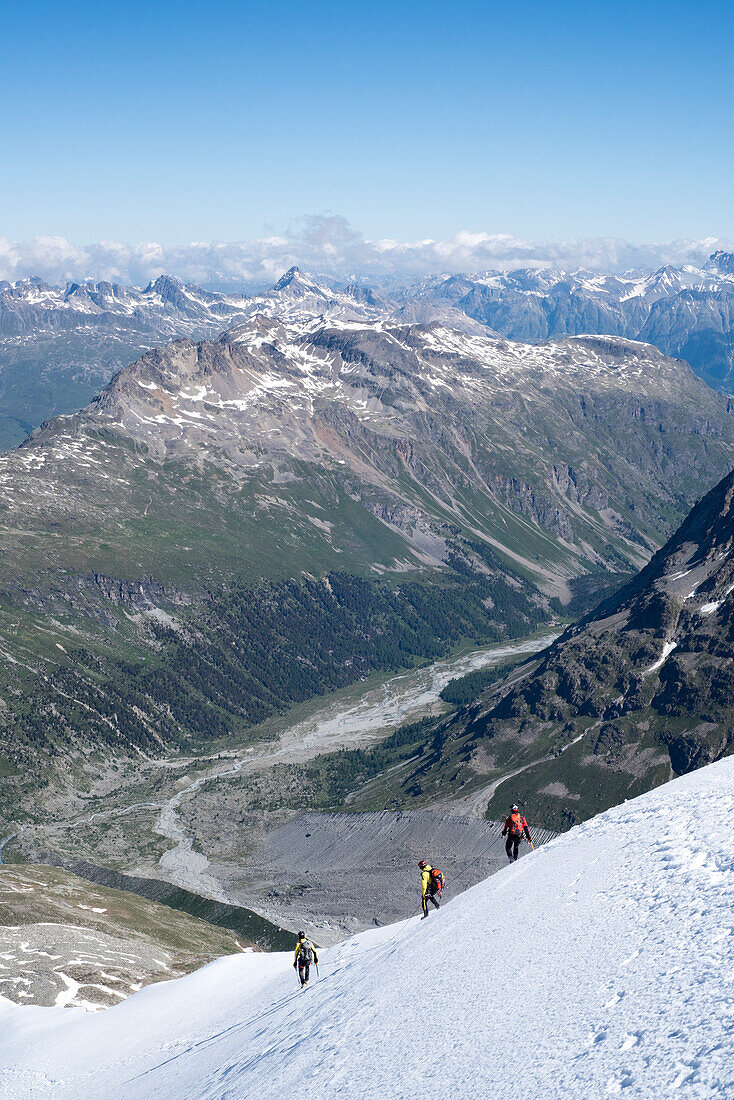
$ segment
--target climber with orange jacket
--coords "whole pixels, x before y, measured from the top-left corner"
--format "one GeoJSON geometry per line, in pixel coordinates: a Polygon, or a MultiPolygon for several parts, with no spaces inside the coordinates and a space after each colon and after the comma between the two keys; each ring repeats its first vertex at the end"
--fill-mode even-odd
{"type": "Polygon", "coordinates": [[[533,843],[529,830],[528,824],[525,818],[521,813],[517,805],[513,803],[510,809],[510,815],[506,818],[502,832],[502,836],[507,836],[505,848],[508,857],[511,861],[517,860],[520,841],[524,835],[528,842],[533,843]]]}

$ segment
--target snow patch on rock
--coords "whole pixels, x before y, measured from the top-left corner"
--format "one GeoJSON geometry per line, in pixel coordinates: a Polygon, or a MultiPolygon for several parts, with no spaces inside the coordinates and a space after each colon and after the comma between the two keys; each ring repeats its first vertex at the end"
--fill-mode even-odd
{"type": "Polygon", "coordinates": [[[670,654],[677,646],[677,642],[671,641],[665,641],[660,657],[651,665],[645,670],[645,675],[655,672],[664,664],[670,654]]]}

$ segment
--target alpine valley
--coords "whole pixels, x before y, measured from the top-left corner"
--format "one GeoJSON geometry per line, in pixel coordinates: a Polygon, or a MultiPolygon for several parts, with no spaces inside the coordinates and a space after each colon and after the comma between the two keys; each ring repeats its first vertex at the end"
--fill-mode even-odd
{"type": "Polygon", "coordinates": [[[602,5],[190,3],[4,5],[0,29],[4,95],[0,221],[0,1100],[411,1100],[425,1092],[456,1100],[734,1100],[734,224],[731,201],[733,6],[602,5]]]}
{"type": "MultiPolygon", "coordinates": [[[[700,693],[686,684],[703,658],[683,660],[719,619],[649,588],[665,563],[686,556],[665,543],[696,501],[734,466],[734,423],[730,399],[653,346],[616,335],[584,335],[534,343],[511,342],[448,303],[407,307],[353,287],[339,292],[293,270],[268,293],[239,303],[239,317],[214,339],[176,338],[121,369],[85,409],[45,421],[19,448],[0,456],[0,696],[4,831],[12,858],[61,863],[110,887],[103,868],[163,878],[223,903],[234,899],[275,922],[308,918],[297,879],[288,899],[241,875],[242,860],[277,830],[307,811],[441,807],[475,817],[475,841],[509,791],[532,794],[535,820],[557,829],[728,750],[728,719],[708,713],[727,690],[723,679],[700,693]],[[424,708],[394,707],[408,721],[344,722],[346,710],[367,715],[371,690],[392,699],[403,683],[424,708]],[[498,681],[498,666],[543,648],[567,624],[585,614],[551,649],[498,681]],[[446,661],[471,678],[447,688],[446,661]],[[604,597],[610,611],[588,613],[604,597]],[[209,860],[227,865],[215,876],[209,860]]],[[[705,579],[701,608],[722,598],[715,570],[705,579]]],[[[363,924],[333,913],[331,937],[363,924]]],[[[322,833],[327,847],[340,827],[331,817],[322,833]]]]}

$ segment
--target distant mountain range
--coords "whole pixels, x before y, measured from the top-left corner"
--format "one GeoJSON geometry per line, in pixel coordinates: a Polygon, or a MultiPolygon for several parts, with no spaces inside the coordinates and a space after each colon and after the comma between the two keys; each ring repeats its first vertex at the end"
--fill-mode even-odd
{"type": "Polygon", "coordinates": [[[15,283],[0,282],[0,448],[15,445],[48,416],[77,410],[85,405],[118,369],[137,358],[144,350],[176,337],[215,335],[244,312],[245,298],[211,293],[163,275],[143,290],[105,282],[70,283],[63,288],[49,286],[35,277],[15,283]]]}
{"type": "Polygon", "coordinates": [[[81,409],[119,369],[150,348],[183,336],[195,339],[209,338],[258,313],[285,321],[318,317],[404,324],[439,322],[466,333],[494,335],[531,343],[573,335],[616,335],[653,344],[668,355],[683,358],[715,389],[734,391],[734,255],[717,251],[702,269],[666,267],[656,272],[613,275],[532,270],[438,277],[416,282],[399,290],[371,288],[357,281],[337,287],[291,268],[270,291],[251,297],[210,292],[165,275],[142,290],[105,282],[71,283],[60,289],[33,278],[14,283],[0,282],[0,448],[17,444],[47,417],[81,409]]]}
{"type": "Polygon", "coordinates": [[[580,272],[520,270],[509,273],[489,272],[483,275],[434,278],[408,290],[408,297],[432,303],[445,302],[510,339],[535,342],[557,337],[586,333],[618,335],[653,344],[668,355],[684,359],[712,386],[730,393],[734,388],[734,254],[717,251],[703,268],[667,266],[652,273],[631,272],[623,275],[604,275],[580,272]]]}

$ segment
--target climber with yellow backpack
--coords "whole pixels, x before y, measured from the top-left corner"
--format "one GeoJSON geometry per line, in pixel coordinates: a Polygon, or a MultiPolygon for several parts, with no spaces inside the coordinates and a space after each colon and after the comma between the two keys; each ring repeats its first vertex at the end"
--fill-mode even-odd
{"type": "Polygon", "coordinates": [[[423,914],[422,920],[428,916],[428,901],[432,903],[436,909],[440,908],[440,900],[445,883],[444,875],[441,871],[433,867],[424,860],[421,860],[418,865],[421,872],[421,895],[423,914]]]}

